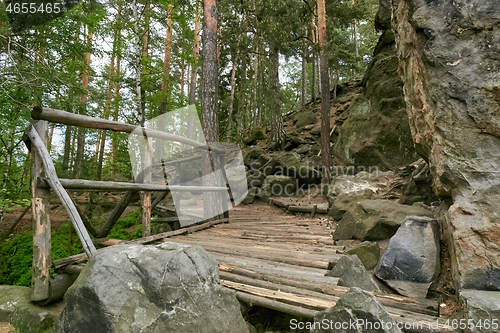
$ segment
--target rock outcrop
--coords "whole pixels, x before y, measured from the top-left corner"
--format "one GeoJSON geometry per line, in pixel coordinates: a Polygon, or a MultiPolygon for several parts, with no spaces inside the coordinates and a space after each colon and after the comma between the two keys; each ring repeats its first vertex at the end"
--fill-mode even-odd
{"type": "Polygon", "coordinates": [[[348,109],[348,117],[339,130],[339,135],[333,147],[335,155],[339,157],[347,164],[370,167],[375,166],[384,169],[394,169],[413,162],[418,158],[415,150],[405,109],[405,105],[402,88],[403,84],[398,74],[398,61],[394,36],[390,31],[385,31],[379,40],[374,52],[373,59],[368,68],[363,81],[363,91],[348,109]]]}
{"type": "Polygon", "coordinates": [[[350,206],[346,207],[346,211],[333,234],[334,240],[357,239],[362,241],[367,240],[374,241],[388,239],[394,235],[407,216],[432,216],[432,212],[419,206],[415,206],[403,205],[391,200],[384,200],[379,199],[375,200],[369,200],[353,201],[350,206]]]}
{"type": "Polygon", "coordinates": [[[440,258],[439,227],[436,220],[427,217],[411,216],[406,218],[401,226],[390,240],[387,250],[384,253],[376,269],[376,276],[384,281],[401,294],[407,296],[425,298],[429,288],[434,279],[438,276],[440,269],[440,258]]]}
{"type": "Polygon", "coordinates": [[[471,332],[496,333],[499,331],[500,319],[500,292],[496,291],[487,291],[479,290],[465,289],[460,292],[460,296],[465,304],[463,318],[472,321],[468,331],[471,332]]]}
{"type": "Polygon", "coordinates": [[[249,332],[240,310],[240,306],[233,293],[220,285],[216,260],[200,247],[171,243],[165,243],[157,246],[119,245],[100,250],[89,261],[74,284],[67,292],[65,299],[66,306],[61,316],[60,323],[60,332],[194,332],[229,332],[234,333],[249,332]]]}
{"type": "Polygon", "coordinates": [[[391,317],[380,303],[370,293],[358,288],[351,288],[347,293],[343,294],[337,302],[335,306],[317,315],[313,321],[320,323],[324,320],[333,324],[329,327],[324,328],[318,327],[311,329],[310,333],[329,332],[341,333],[348,332],[369,332],[392,333],[401,333],[401,331],[391,317]],[[342,324],[347,325],[354,323],[353,326],[342,327],[342,324]]]}
{"type": "Polygon", "coordinates": [[[379,287],[373,279],[370,273],[367,272],[363,264],[356,255],[346,255],[341,257],[332,269],[326,273],[326,276],[337,277],[339,278],[338,285],[348,287],[355,287],[370,291],[380,291],[379,287]]]}
{"type": "Polygon", "coordinates": [[[453,202],[448,211],[445,229],[448,236],[452,262],[452,274],[457,288],[500,290],[500,108],[500,64],[498,56],[500,52],[500,8],[497,0],[445,0],[441,1],[407,0],[382,0],[381,12],[385,9],[393,11],[380,14],[382,24],[388,31],[394,29],[404,94],[411,132],[418,151],[429,161],[435,193],[441,196],[450,196],[453,202]]]}

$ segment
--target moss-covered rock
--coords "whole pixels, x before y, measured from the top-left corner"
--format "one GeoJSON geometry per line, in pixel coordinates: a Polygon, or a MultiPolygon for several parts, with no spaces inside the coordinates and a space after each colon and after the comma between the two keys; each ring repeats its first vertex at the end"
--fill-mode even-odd
{"type": "Polygon", "coordinates": [[[407,216],[432,216],[432,212],[422,207],[416,206],[402,205],[394,201],[377,199],[378,200],[364,200],[356,202],[349,206],[333,235],[334,240],[348,239],[369,240],[381,240],[388,239],[394,235],[407,216]]]}
{"type": "Polygon", "coordinates": [[[304,126],[310,125],[316,123],[316,114],[309,110],[307,111],[298,112],[294,117],[295,124],[296,128],[300,129],[306,127],[304,126]]]}
{"type": "Polygon", "coordinates": [[[296,179],[292,177],[280,175],[270,175],[265,178],[264,183],[262,187],[261,195],[269,197],[270,196],[295,196],[297,188],[296,179]]]}
{"type": "Polygon", "coordinates": [[[31,293],[31,289],[26,287],[1,285],[0,288],[0,321],[10,322],[17,332],[22,333],[48,333],[55,332],[55,326],[62,311],[63,307],[62,303],[49,306],[40,307],[33,304],[30,299],[31,293]]]}
{"type": "Polygon", "coordinates": [[[347,254],[356,255],[364,265],[366,269],[370,270],[376,267],[380,258],[380,248],[376,242],[372,242],[366,241],[356,246],[347,252],[347,254]]]}

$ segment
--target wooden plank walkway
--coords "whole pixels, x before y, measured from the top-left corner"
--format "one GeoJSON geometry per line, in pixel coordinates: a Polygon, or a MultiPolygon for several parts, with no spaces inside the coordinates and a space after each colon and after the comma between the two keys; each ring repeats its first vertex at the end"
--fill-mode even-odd
{"type": "MultiPolygon", "coordinates": [[[[324,276],[328,268],[337,261],[345,248],[333,245],[331,222],[326,218],[313,218],[288,214],[280,209],[266,204],[254,204],[246,206],[238,206],[230,212],[230,223],[218,224],[206,229],[185,235],[174,236],[163,241],[175,242],[200,245],[215,256],[219,263],[221,283],[226,287],[235,291],[238,298],[242,301],[307,318],[311,318],[319,312],[333,306],[339,298],[348,288],[337,286],[337,278],[324,276]]],[[[445,319],[438,317],[438,302],[426,299],[414,299],[390,294],[376,293],[376,297],[396,321],[402,323],[421,323],[424,328],[415,330],[405,329],[406,332],[454,332],[444,324],[445,319]]]]}

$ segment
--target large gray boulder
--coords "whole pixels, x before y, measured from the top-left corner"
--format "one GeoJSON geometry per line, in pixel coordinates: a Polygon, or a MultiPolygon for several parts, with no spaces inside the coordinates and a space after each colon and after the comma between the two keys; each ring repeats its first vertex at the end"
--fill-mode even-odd
{"type": "Polygon", "coordinates": [[[339,277],[338,286],[357,287],[369,291],[380,291],[379,287],[373,279],[370,273],[367,272],[363,264],[356,255],[346,255],[341,257],[332,269],[326,273],[326,276],[339,277]]]}
{"type": "Polygon", "coordinates": [[[392,14],[392,26],[387,29],[395,32],[399,64],[411,132],[418,151],[429,161],[434,191],[438,195],[451,197],[453,202],[448,211],[445,228],[452,257],[451,272],[457,289],[465,288],[489,290],[500,290],[500,203],[500,122],[499,101],[500,71],[498,57],[500,50],[500,15],[498,0],[448,0],[434,1],[412,0],[396,0],[391,2],[392,14]]]}
{"type": "Polygon", "coordinates": [[[322,323],[322,321],[332,323],[329,328],[314,327],[309,331],[312,333],[326,332],[339,333],[362,333],[366,332],[389,333],[400,333],[401,331],[382,305],[368,292],[358,288],[351,288],[347,293],[343,294],[337,302],[335,306],[319,314],[314,318],[314,322],[322,323]],[[373,329],[376,327],[380,327],[380,329],[373,329]],[[354,322],[354,325],[349,325],[354,322]],[[345,327],[342,327],[343,323],[345,327]]]}
{"type": "Polygon", "coordinates": [[[46,306],[37,306],[31,302],[31,288],[18,286],[2,285],[0,288],[0,322],[8,322],[20,333],[48,333],[55,332],[55,327],[63,308],[62,303],[46,306]]]}
{"type": "Polygon", "coordinates": [[[415,206],[403,205],[391,200],[363,200],[356,202],[348,208],[338,225],[333,235],[334,240],[352,239],[365,240],[381,240],[388,239],[394,235],[407,216],[432,216],[432,212],[420,206],[415,206]]]}
{"type": "Polygon", "coordinates": [[[486,291],[469,289],[465,289],[460,292],[460,296],[465,303],[465,309],[464,318],[468,320],[472,320],[473,325],[469,326],[469,331],[473,332],[496,333],[500,331],[500,292],[494,291],[486,291]]]}
{"type": "Polygon", "coordinates": [[[120,245],[100,250],[89,261],[74,284],[67,292],[65,299],[66,306],[60,320],[60,331],[69,333],[88,332],[184,332],[189,333],[208,332],[247,332],[248,330],[240,311],[240,306],[234,294],[220,285],[216,260],[201,247],[172,243],[166,243],[156,246],[120,245]]]}
{"type": "Polygon", "coordinates": [[[427,217],[411,216],[406,218],[404,222],[393,237],[390,239],[388,247],[381,259],[376,269],[376,276],[403,295],[413,297],[426,297],[428,289],[433,281],[438,275],[440,271],[440,260],[439,227],[437,221],[427,217]]]}

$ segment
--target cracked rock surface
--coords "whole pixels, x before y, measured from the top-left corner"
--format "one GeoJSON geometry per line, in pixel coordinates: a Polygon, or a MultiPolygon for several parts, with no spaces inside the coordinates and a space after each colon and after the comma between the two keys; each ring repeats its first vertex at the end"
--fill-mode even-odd
{"type": "Polygon", "coordinates": [[[66,306],[61,316],[59,328],[60,332],[194,332],[247,332],[248,330],[240,311],[239,303],[232,292],[220,286],[216,260],[201,247],[172,243],[165,243],[156,246],[120,245],[100,250],[89,262],[65,297],[66,306]]]}

